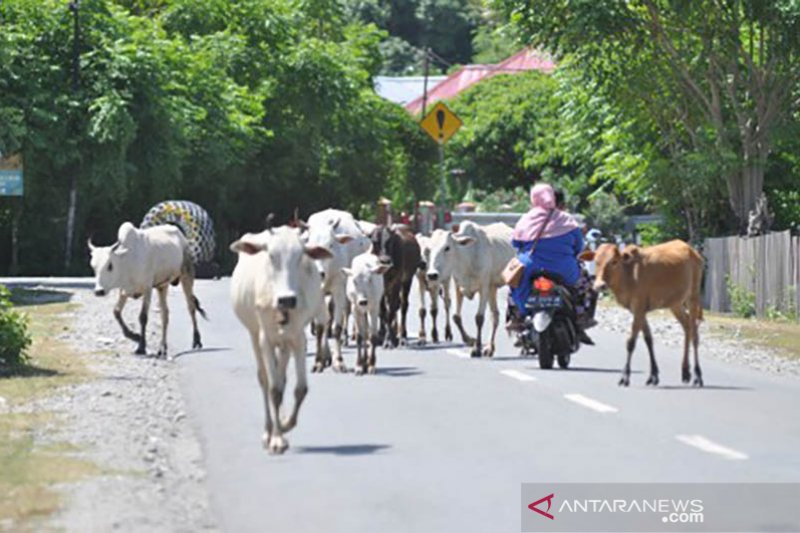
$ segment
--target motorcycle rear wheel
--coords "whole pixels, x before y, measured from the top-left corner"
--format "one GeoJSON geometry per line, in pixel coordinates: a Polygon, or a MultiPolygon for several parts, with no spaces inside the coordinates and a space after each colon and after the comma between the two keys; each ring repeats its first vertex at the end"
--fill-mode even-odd
{"type": "Polygon", "coordinates": [[[553,367],[554,359],[549,340],[545,335],[539,335],[536,345],[536,347],[538,354],[539,365],[541,369],[552,369],[553,367]]]}

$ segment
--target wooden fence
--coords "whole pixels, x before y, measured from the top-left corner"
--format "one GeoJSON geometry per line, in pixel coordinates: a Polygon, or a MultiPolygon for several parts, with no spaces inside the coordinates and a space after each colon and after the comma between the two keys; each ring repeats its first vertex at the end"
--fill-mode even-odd
{"type": "Polygon", "coordinates": [[[755,295],[755,310],[757,316],[765,316],[772,309],[786,313],[793,312],[797,315],[800,308],[800,237],[793,237],[787,230],[753,238],[737,237],[706,239],[703,252],[706,259],[706,272],[704,298],[704,306],[712,311],[725,312],[731,311],[731,302],[728,287],[728,281],[755,295]]]}

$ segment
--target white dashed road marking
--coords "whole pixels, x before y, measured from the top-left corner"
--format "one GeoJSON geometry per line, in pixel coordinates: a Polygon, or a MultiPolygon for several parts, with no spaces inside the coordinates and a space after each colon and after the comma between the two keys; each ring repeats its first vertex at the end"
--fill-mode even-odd
{"type": "Polygon", "coordinates": [[[533,376],[514,369],[506,369],[499,372],[504,375],[520,381],[526,382],[535,381],[538,379],[533,376]]]}
{"type": "Polygon", "coordinates": [[[445,350],[448,354],[456,356],[462,358],[470,358],[470,354],[469,352],[462,349],[452,348],[450,348],[445,350]]]}
{"type": "Polygon", "coordinates": [[[716,443],[700,435],[676,435],[676,439],[681,442],[688,445],[709,453],[717,454],[730,460],[744,460],[749,459],[747,455],[743,453],[716,443]]]}
{"type": "Polygon", "coordinates": [[[600,413],[615,413],[619,410],[616,408],[580,394],[572,393],[574,394],[565,394],[564,397],[569,400],[600,413]]]}

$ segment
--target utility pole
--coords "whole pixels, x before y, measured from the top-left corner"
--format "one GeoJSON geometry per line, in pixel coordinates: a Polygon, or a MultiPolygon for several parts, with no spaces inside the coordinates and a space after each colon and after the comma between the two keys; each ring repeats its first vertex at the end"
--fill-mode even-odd
{"type": "MultiPolygon", "coordinates": [[[[68,269],[72,261],[72,252],[74,236],[75,217],[77,204],[77,195],[79,164],[77,161],[72,167],[70,179],[69,202],[68,206],[64,263],[65,272],[68,269]]],[[[73,15],[73,21],[72,80],[72,92],[74,97],[77,98],[80,90],[80,26],[79,18],[80,0],[72,0],[68,5],[73,15]]],[[[78,133],[78,128],[74,128],[75,135],[78,133]]]]}
{"type": "Polygon", "coordinates": [[[430,54],[429,50],[426,46],[424,49],[424,74],[423,89],[422,112],[422,117],[426,117],[427,97],[427,93],[429,72],[429,68],[430,54]]]}

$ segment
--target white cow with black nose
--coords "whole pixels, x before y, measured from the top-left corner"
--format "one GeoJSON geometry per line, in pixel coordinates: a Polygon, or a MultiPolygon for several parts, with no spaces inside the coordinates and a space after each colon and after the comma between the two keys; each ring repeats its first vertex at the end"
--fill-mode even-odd
{"type": "Polygon", "coordinates": [[[231,297],[235,313],[249,332],[257,364],[257,374],[263,395],[266,417],[263,444],[272,453],[282,453],[289,446],[284,435],[296,425],[299,409],[307,393],[305,328],[313,319],[325,324],[327,318],[319,272],[314,261],[331,257],[330,251],[323,247],[304,244],[296,228],[282,227],[255,234],[246,234],[229,247],[240,256],[231,280],[231,297]],[[293,410],[288,418],[280,418],[280,410],[284,393],[288,360],[293,357],[297,377],[293,410]]]}
{"type": "Polygon", "coordinates": [[[162,338],[158,355],[167,357],[167,333],[169,314],[166,301],[169,284],[182,284],[193,325],[193,348],[202,348],[202,343],[197,325],[196,312],[206,316],[193,292],[194,278],[194,269],[188,241],[176,226],[162,225],[140,230],[129,222],[124,222],[118,230],[118,240],[114,245],[98,247],[89,240],[88,245],[91,255],[90,263],[95,273],[95,295],[103,296],[113,289],[121,289],[113,314],[126,337],[138,343],[136,354],[146,355],[146,328],[153,287],[157,290],[162,320],[162,338]],[[130,297],[143,299],[139,317],[140,333],[135,333],[128,328],[122,317],[123,308],[130,297]]]}
{"type": "Polygon", "coordinates": [[[368,238],[361,230],[351,214],[340,210],[329,209],[310,215],[307,224],[307,232],[303,237],[309,245],[324,247],[331,252],[331,258],[317,261],[317,267],[322,277],[322,288],[325,295],[329,296],[332,310],[331,317],[330,334],[335,342],[332,355],[325,334],[325,323],[316,327],[317,347],[317,356],[312,371],[321,372],[328,366],[332,366],[334,370],[343,372],[347,370],[342,357],[342,345],[347,315],[346,280],[341,268],[349,267],[356,256],[368,250],[371,244],[368,238]]]}
{"type": "Polygon", "coordinates": [[[347,278],[346,287],[347,296],[356,319],[357,345],[356,375],[367,373],[374,374],[376,369],[376,347],[381,341],[379,334],[380,318],[380,307],[384,291],[384,283],[383,274],[391,267],[380,262],[374,254],[367,252],[354,258],[351,267],[345,267],[341,270],[347,278]],[[369,345],[369,357],[367,353],[367,341],[369,345]]]}

